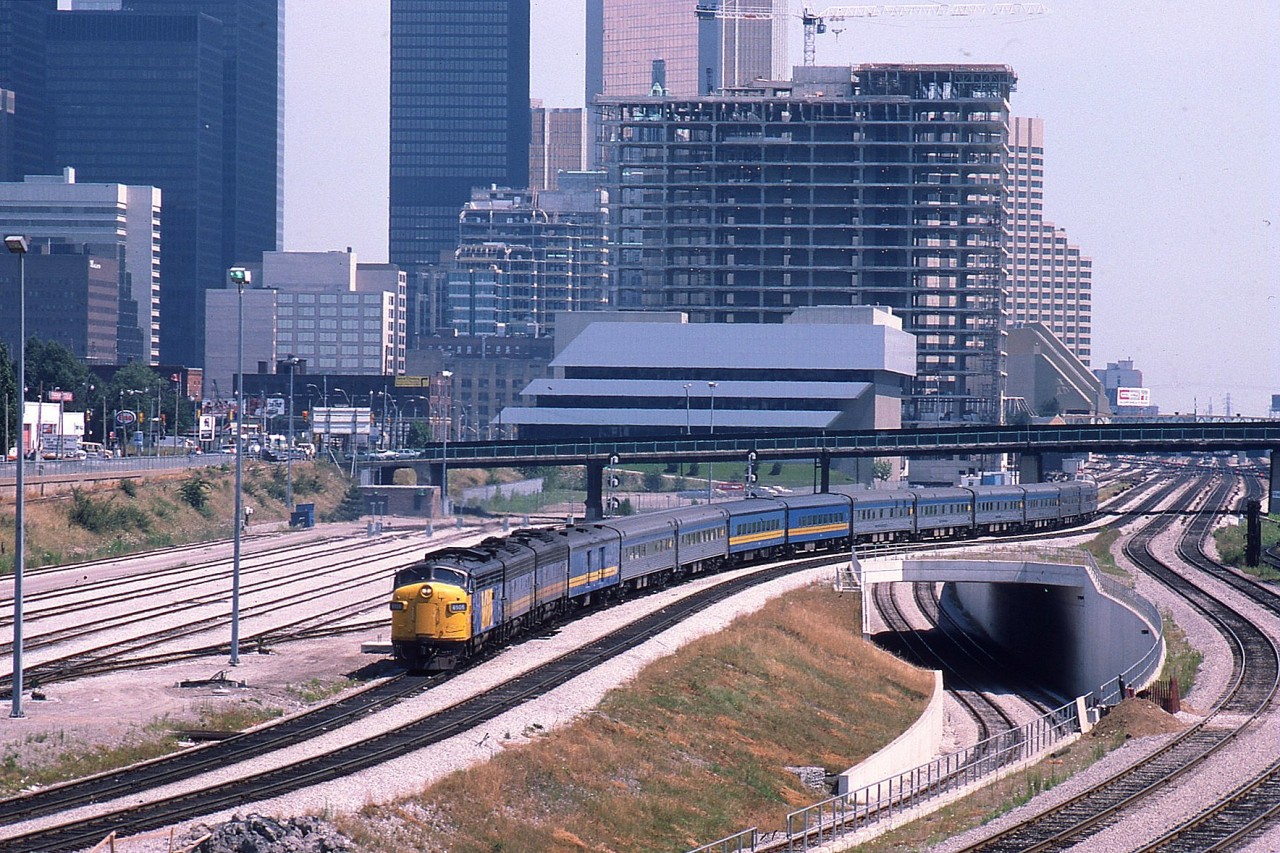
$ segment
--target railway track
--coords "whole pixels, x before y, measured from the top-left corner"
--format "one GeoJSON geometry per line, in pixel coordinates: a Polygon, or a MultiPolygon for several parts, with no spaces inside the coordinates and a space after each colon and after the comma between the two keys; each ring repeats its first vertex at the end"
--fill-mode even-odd
{"type": "MultiPolygon", "coordinates": [[[[1172,515],[1154,521],[1136,534],[1125,547],[1126,555],[1142,570],[1185,599],[1214,624],[1232,649],[1233,669],[1230,685],[1211,713],[1139,765],[1116,774],[1087,791],[1034,818],[968,847],[965,851],[1037,851],[1060,850],[1113,823],[1147,797],[1166,789],[1172,781],[1182,778],[1234,738],[1265,711],[1274,698],[1280,676],[1280,655],[1273,641],[1242,614],[1157,559],[1152,552],[1152,540],[1172,524],[1172,515]]],[[[1207,517],[1202,513],[1183,536],[1181,546],[1202,541],[1198,519],[1207,517]]],[[[1230,487],[1218,490],[1208,504],[1219,507],[1229,494],[1230,487]]]]}
{"type": "MultiPolygon", "coordinates": [[[[485,692],[417,721],[323,755],[207,789],[114,810],[59,826],[11,834],[0,840],[0,851],[57,851],[86,848],[113,831],[121,835],[138,833],[269,798],[354,773],[462,733],[607,661],[710,606],[751,587],[797,571],[842,561],[839,554],[767,567],[696,592],[599,639],[485,692]]],[[[212,763],[224,768],[234,755],[258,755],[307,738],[313,723],[296,723],[310,714],[290,720],[288,739],[277,739],[274,726],[124,771],[71,784],[0,803],[0,819],[10,825],[35,813],[50,815],[103,801],[106,796],[130,795],[202,773],[212,763]],[[109,784],[107,792],[93,787],[109,784]]],[[[396,691],[420,691],[424,686],[403,683],[362,701],[377,703],[398,702],[396,691]]],[[[342,712],[342,720],[369,713],[356,702],[342,712]]],[[[319,722],[319,730],[331,731],[338,721],[319,722]]]]}

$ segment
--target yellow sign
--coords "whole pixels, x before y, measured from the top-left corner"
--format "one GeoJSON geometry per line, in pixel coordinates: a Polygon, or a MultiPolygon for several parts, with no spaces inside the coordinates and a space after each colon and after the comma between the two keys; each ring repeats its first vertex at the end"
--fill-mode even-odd
{"type": "Polygon", "coordinates": [[[427,376],[420,376],[398,375],[395,379],[395,387],[429,387],[431,378],[427,376]]]}

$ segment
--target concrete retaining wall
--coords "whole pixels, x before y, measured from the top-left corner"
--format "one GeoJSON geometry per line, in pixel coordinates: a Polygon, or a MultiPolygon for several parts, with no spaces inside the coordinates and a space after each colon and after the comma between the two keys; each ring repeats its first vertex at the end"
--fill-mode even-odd
{"type": "Polygon", "coordinates": [[[945,714],[942,672],[935,670],[932,694],[924,711],[914,724],[888,745],[860,763],[840,774],[836,794],[843,794],[862,788],[900,773],[905,769],[924,765],[938,755],[941,747],[945,714]]]}

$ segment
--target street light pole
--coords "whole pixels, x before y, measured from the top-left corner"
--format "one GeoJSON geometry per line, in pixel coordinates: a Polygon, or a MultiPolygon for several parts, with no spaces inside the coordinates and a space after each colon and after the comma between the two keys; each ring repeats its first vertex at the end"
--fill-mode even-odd
{"type": "Polygon", "coordinates": [[[244,516],[243,509],[243,482],[244,380],[243,368],[244,352],[243,300],[245,285],[252,283],[251,271],[241,267],[234,267],[229,270],[230,281],[237,287],[237,362],[235,464],[235,514],[233,546],[232,600],[230,665],[239,665],[239,606],[242,528],[244,516]]]}
{"type": "Polygon", "coordinates": [[[691,435],[690,409],[690,395],[691,383],[685,383],[683,386],[686,403],[686,424],[685,435],[691,435]]]}
{"type": "Polygon", "coordinates": [[[16,468],[13,638],[12,660],[13,666],[10,718],[21,718],[25,716],[22,705],[23,681],[23,585],[25,545],[24,530],[25,497],[24,488],[25,449],[23,440],[25,389],[25,258],[30,246],[28,238],[20,234],[3,238],[9,252],[19,255],[19,332],[17,362],[17,379],[19,419],[16,468]]]}
{"type": "Polygon", "coordinates": [[[288,439],[286,449],[287,480],[286,485],[286,506],[293,512],[292,464],[294,440],[294,376],[298,359],[291,353],[287,360],[289,367],[289,390],[288,439]]]}
{"type": "MultiPolygon", "coordinates": [[[[445,420],[443,437],[441,474],[441,510],[443,515],[450,515],[447,475],[447,447],[449,435],[449,424],[451,394],[445,396],[443,411],[445,420]]],[[[450,382],[453,374],[447,370],[441,372],[441,378],[446,383],[450,382]]]]}
{"type": "MultiPolygon", "coordinates": [[[[714,410],[715,390],[718,383],[710,380],[707,384],[710,392],[709,423],[709,434],[714,435],[714,410]]],[[[713,461],[708,461],[708,503],[711,503],[713,499],[713,461]]]]}

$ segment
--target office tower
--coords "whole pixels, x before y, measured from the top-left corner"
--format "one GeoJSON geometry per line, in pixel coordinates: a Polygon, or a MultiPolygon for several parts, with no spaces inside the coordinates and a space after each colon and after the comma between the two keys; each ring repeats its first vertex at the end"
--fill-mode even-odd
{"type": "Polygon", "coordinates": [[[616,307],[685,311],[695,323],[777,323],[797,307],[823,305],[888,305],[918,341],[917,376],[904,400],[904,423],[997,423],[1001,416],[1004,274],[1004,210],[1007,176],[1008,98],[1017,81],[1012,69],[998,65],[883,65],[842,68],[796,68],[797,81],[773,86],[762,95],[732,95],[714,98],[642,97],[601,99],[613,243],[616,307]]]}
{"type": "MultiPolygon", "coordinates": [[[[165,194],[164,256],[161,260],[161,356],[166,364],[200,364],[205,323],[203,290],[222,286],[227,268],[279,247],[282,233],[281,3],[277,0],[80,0],[55,13],[56,2],[0,2],[0,12],[20,11],[19,19],[40,22],[25,27],[28,63],[14,86],[18,134],[34,126],[43,168],[16,172],[45,175],[68,166],[76,169],[84,182],[158,187],[165,194]],[[28,100],[35,117],[23,114],[28,100]]],[[[18,45],[12,23],[0,39],[18,45]]]]}
{"type": "Polygon", "coordinates": [[[160,326],[160,355],[165,364],[201,365],[204,333],[204,290],[222,286],[229,261],[223,246],[223,147],[224,117],[223,30],[218,20],[205,16],[76,11],[49,16],[47,62],[54,161],[74,167],[82,182],[159,186],[163,195],[160,326]],[[122,69],[120,74],[104,75],[106,68],[122,69]]]}
{"type": "MultiPolygon", "coordinates": [[[[44,47],[45,17],[57,9],[57,0],[0,0],[0,89],[8,90],[9,96],[0,100],[0,124],[10,123],[11,149],[6,170],[0,172],[0,181],[19,181],[27,174],[47,173],[52,167],[47,158],[47,117],[43,55],[44,47]]],[[[0,148],[4,145],[4,131],[0,130],[0,148]]]]}
{"type": "Polygon", "coordinates": [[[1079,247],[1071,244],[1065,230],[1044,219],[1044,128],[1042,119],[1014,117],[1010,129],[1010,193],[1007,213],[1011,262],[1009,307],[1011,322],[1015,324],[1042,323],[1087,366],[1091,356],[1091,260],[1081,254],[1079,247]]]}
{"type": "Polygon", "coordinates": [[[112,357],[154,365],[159,363],[160,258],[163,254],[160,224],[162,220],[160,189],[149,186],[77,182],[75,170],[67,167],[60,175],[29,176],[22,183],[0,183],[0,232],[30,234],[37,243],[52,241],[88,248],[95,255],[116,261],[120,273],[118,282],[120,313],[117,340],[112,349],[112,357]]]}
{"type": "MultiPolygon", "coordinates": [[[[85,247],[43,240],[25,256],[26,337],[60,343],[79,359],[102,364],[116,364],[119,315],[119,269],[115,255],[100,255],[85,247]]],[[[12,306],[17,304],[20,277],[19,258],[7,253],[0,260],[0,304],[12,306]]],[[[18,311],[0,311],[0,340],[6,344],[10,353],[15,353],[20,339],[18,311]]]]}
{"type": "Polygon", "coordinates": [[[224,267],[259,259],[263,252],[281,250],[283,230],[284,49],[284,3],[280,0],[124,0],[123,10],[139,13],[181,15],[205,14],[222,22],[224,86],[223,143],[223,217],[224,267]]]}
{"type": "MultiPolygon", "coordinates": [[[[585,102],[588,108],[588,139],[597,139],[599,117],[591,107],[597,97],[624,97],[650,94],[656,81],[669,95],[690,97],[725,86],[734,87],[749,84],[758,77],[783,77],[789,73],[786,32],[791,20],[785,0],[587,0],[585,102]],[[760,15],[755,21],[724,16],[750,10],[760,15]]],[[[593,146],[589,152],[591,168],[599,167],[599,153],[593,146]]]]}
{"type": "Polygon", "coordinates": [[[529,66],[529,0],[391,0],[390,180],[389,255],[391,262],[410,273],[416,291],[422,266],[439,264],[442,252],[452,253],[457,247],[458,215],[474,187],[493,185],[521,187],[528,185],[530,133],[529,66]]]}
{"type": "Polygon", "coordinates": [[[706,92],[709,73],[713,88],[747,86],[756,79],[780,76],[788,72],[785,33],[790,20],[784,0],[588,0],[587,29],[587,104],[596,96],[628,96],[648,94],[653,86],[653,61],[662,60],[665,66],[665,88],[672,96],[691,96],[706,92]],[[742,12],[756,13],[754,18],[736,17],[742,12]],[[703,47],[700,59],[700,30],[703,47]]]}
{"type": "Polygon", "coordinates": [[[560,172],[579,172],[586,169],[588,145],[586,111],[581,108],[545,108],[540,100],[531,101],[531,139],[529,161],[529,190],[557,189],[557,177],[560,172]]]}

